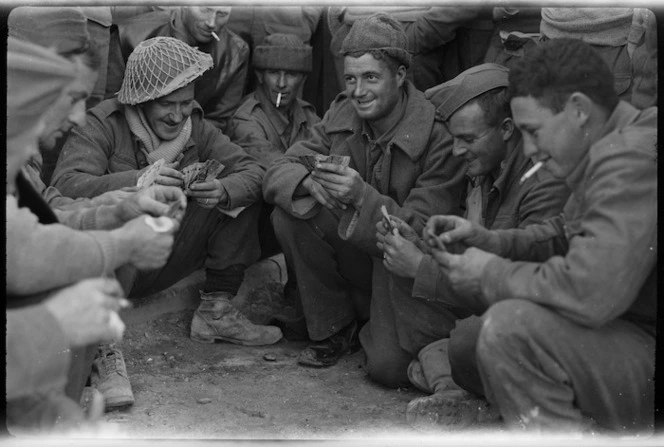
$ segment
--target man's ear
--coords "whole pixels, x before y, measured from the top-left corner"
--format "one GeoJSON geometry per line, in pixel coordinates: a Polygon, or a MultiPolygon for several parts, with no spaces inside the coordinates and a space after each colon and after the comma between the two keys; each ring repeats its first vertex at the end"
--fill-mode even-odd
{"type": "Polygon", "coordinates": [[[264,81],[264,75],[263,71],[259,70],[257,70],[255,71],[257,82],[260,85],[262,85],[264,81]]]}
{"type": "Polygon", "coordinates": [[[594,103],[586,94],[579,92],[574,92],[569,96],[567,103],[571,110],[573,119],[576,120],[580,127],[582,127],[588,122],[594,103]]]}
{"type": "Polygon", "coordinates": [[[396,74],[398,85],[398,87],[402,87],[405,81],[407,73],[406,67],[404,65],[400,65],[397,70],[396,74]]]}
{"type": "Polygon", "coordinates": [[[515,125],[511,117],[506,117],[500,125],[500,128],[503,141],[507,141],[511,138],[514,133],[515,125]]]}

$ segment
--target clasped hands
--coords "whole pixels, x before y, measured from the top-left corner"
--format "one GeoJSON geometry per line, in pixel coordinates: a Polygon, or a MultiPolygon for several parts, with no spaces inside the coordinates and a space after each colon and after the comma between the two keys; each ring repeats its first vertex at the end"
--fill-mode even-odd
{"type": "Polygon", "coordinates": [[[472,246],[489,231],[458,216],[431,216],[423,230],[421,239],[408,223],[390,214],[390,219],[396,231],[390,231],[385,219],[381,219],[376,225],[377,246],[383,253],[383,264],[387,270],[398,276],[415,279],[420,264],[426,254],[432,256],[454,290],[462,296],[481,296],[481,278],[485,266],[495,255],[472,246]]]}
{"type": "Polygon", "coordinates": [[[362,205],[366,184],[357,171],[351,168],[331,163],[317,162],[315,170],[303,180],[302,184],[319,203],[329,209],[340,209],[345,210],[349,204],[358,210],[362,205]]]}

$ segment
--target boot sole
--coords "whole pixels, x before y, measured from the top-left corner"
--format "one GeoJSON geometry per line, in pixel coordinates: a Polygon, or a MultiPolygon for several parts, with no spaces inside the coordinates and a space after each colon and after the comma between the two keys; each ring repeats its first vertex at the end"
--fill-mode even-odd
{"type": "Polygon", "coordinates": [[[199,336],[191,335],[191,339],[195,341],[200,343],[213,344],[217,340],[224,342],[228,342],[234,344],[246,346],[261,346],[274,344],[281,340],[282,337],[280,337],[271,342],[255,341],[249,341],[220,336],[201,337],[199,336]]]}
{"type": "Polygon", "coordinates": [[[124,407],[133,405],[135,401],[133,397],[129,397],[125,396],[126,397],[121,397],[113,399],[105,399],[105,406],[106,410],[113,409],[120,407],[124,407]]]}

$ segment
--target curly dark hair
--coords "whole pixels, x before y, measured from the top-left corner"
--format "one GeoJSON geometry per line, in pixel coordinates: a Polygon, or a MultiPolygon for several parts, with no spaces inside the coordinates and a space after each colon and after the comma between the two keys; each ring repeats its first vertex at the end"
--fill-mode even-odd
{"type": "Polygon", "coordinates": [[[575,92],[580,92],[591,98],[593,102],[611,112],[619,102],[618,96],[614,88],[614,76],[606,63],[588,44],[578,39],[566,38],[546,40],[528,53],[509,70],[509,97],[532,96],[557,113],[561,112],[570,95],[575,92]]]}

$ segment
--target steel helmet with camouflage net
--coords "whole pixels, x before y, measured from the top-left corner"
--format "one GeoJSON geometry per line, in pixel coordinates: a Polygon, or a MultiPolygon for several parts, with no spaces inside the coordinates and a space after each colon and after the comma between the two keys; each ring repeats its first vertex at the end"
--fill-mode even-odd
{"type": "Polygon", "coordinates": [[[169,37],[156,37],[144,41],[138,44],[128,59],[124,77],[121,88],[118,93],[118,99],[120,103],[134,105],[159,98],[167,95],[189,84],[214,65],[211,56],[200,51],[177,39],[169,37]]]}

